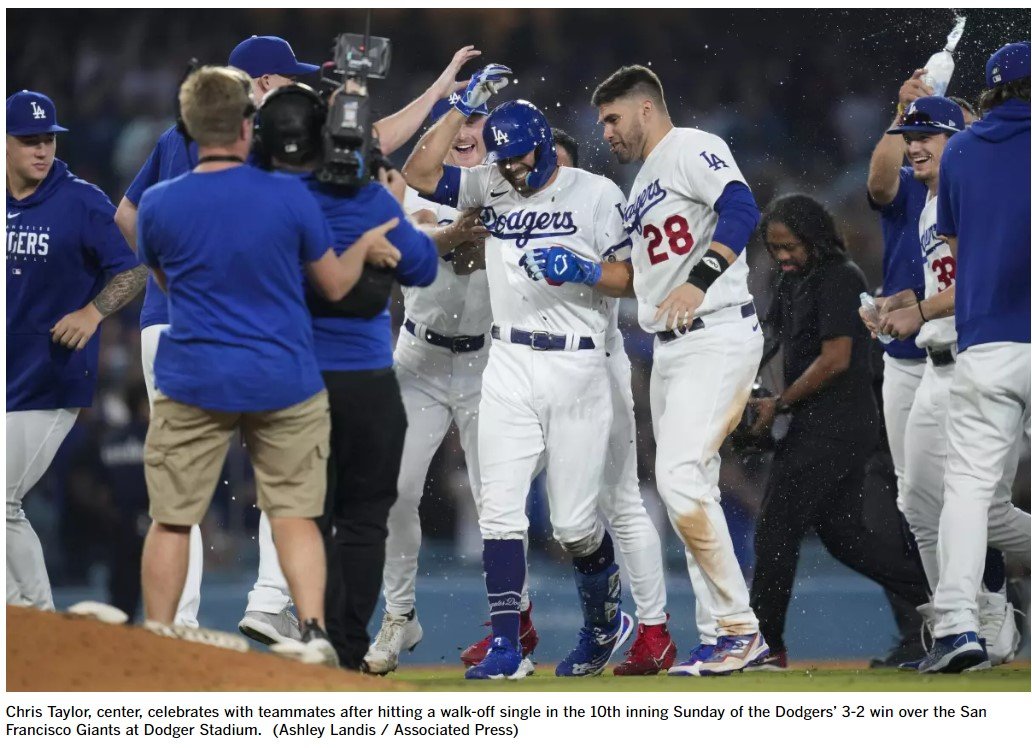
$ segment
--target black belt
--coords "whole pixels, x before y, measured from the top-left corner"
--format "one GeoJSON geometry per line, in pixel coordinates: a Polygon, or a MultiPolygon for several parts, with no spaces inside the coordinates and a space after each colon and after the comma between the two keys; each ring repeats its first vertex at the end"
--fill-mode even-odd
{"type": "Polygon", "coordinates": [[[929,349],[927,353],[932,365],[937,367],[949,365],[955,363],[955,358],[950,348],[935,350],[929,349]]]}
{"type": "MultiPolygon", "coordinates": [[[[557,350],[566,350],[567,335],[555,334],[544,331],[526,331],[512,328],[509,337],[509,342],[516,344],[529,346],[534,350],[542,351],[557,350]]],[[[580,337],[574,350],[587,350],[596,348],[592,337],[580,337]]],[[[496,324],[491,331],[492,337],[501,340],[501,330],[496,324]]]]}
{"type": "MultiPolygon", "coordinates": [[[[677,339],[689,332],[704,328],[705,324],[702,318],[696,317],[689,326],[682,325],[674,330],[657,332],[656,335],[660,342],[666,343],[677,339]]],[[[748,302],[740,307],[742,318],[747,318],[755,314],[755,307],[753,302],[748,302]]]]}
{"type": "MultiPolygon", "coordinates": [[[[430,344],[448,349],[455,353],[474,352],[484,348],[486,335],[447,337],[426,329],[421,338],[430,344]]],[[[420,337],[416,332],[416,324],[407,318],[404,323],[405,329],[415,336],[420,337]]]]}

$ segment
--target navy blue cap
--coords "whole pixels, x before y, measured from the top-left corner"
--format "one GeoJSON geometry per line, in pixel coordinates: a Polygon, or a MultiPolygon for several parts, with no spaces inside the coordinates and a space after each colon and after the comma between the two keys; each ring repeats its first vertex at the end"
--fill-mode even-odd
{"type": "Polygon", "coordinates": [[[949,134],[959,132],[965,128],[963,113],[959,105],[947,98],[938,96],[929,96],[916,99],[908,108],[901,124],[891,129],[887,130],[887,134],[920,133],[932,134],[943,133],[949,134]]]}
{"type": "Polygon", "coordinates": [[[986,84],[990,88],[1010,82],[1021,78],[1030,76],[1030,45],[1028,41],[1005,44],[991,56],[987,62],[986,69],[986,84]]]}
{"type": "Polygon", "coordinates": [[[298,62],[292,48],[286,40],[275,36],[253,36],[236,45],[229,58],[229,65],[243,70],[253,79],[267,74],[292,75],[310,74],[321,68],[317,65],[298,62]]]}
{"type": "MultiPolygon", "coordinates": [[[[432,108],[429,117],[431,124],[434,123],[442,117],[449,111],[460,101],[461,97],[458,92],[454,92],[447,97],[436,102],[432,108]]],[[[477,114],[487,116],[489,112],[486,102],[472,110],[472,114],[477,114]]]]}
{"type": "Polygon", "coordinates": [[[46,133],[68,132],[67,129],[57,124],[56,117],[56,109],[52,99],[41,93],[27,90],[23,90],[7,98],[6,104],[6,134],[16,136],[25,136],[46,133]]]}

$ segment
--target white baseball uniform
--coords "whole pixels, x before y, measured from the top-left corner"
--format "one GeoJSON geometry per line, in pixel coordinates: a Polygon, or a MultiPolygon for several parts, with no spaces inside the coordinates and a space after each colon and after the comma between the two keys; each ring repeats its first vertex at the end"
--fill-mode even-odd
{"type": "Polygon", "coordinates": [[[550,185],[526,197],[520,196],[491,164],[462,170],[457,201],[458,208],[483,206],[482,220],[492,235],[487,239],[486,258],[495,339],[483,378],[479,438],[482,500],[480,526],[484,539],[522,539],[527,530],[526,497],[540,458],[544,454],[553,535],[565,546],[597,546],[604,532],[598,509],[612,409],[604,344],[613,301],[584,284],[555,284],[531,280],[519,264],[527,249],[563,246],[583,258],[599,263],[625,239],[620,212],[622,194],[610,180],[575,168],[561,167],[550,185]],[[538,350],[563,340],[560,350],[538,350]]]}
{"type": "MultiPolygon", "coordinates": [[[[743,254],[711,285],[695,316],[703,325],[668,343],[656,340],[651,381],[651,406],[657,447],[656,480],[670,519],[698,566],[692,575],[696,594],[699,632],[738,636],[757,632],[758,626],[719,502],[719,446],[741,418],[762,353],[763,339],[747,285],[748,265],[743,254]]],[[[662,332],[664,321],[653,319],[657,309],[675,287],[685,283],[692,267],[708,250],[719,217],[713,207],[728,183],[746,183],[727,146],[719,137],[692,128],[672,128],[650,153],[634,181],[624,218],[633,241],[634,286],[639,308],[639,322],[645,331],[662,332]]]]}

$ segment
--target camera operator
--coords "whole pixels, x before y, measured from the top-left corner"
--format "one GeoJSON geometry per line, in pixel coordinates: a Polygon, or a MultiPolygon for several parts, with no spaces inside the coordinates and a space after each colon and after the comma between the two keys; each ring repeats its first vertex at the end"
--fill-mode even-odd
{"type": "Polygon", "coordinates": [[[771,652],[759,667],[783,670],[787,665],[784,625],[803,536],[811,526],[833,557],[918,606],[927,599],[924,576],[917,559],[904,555],[900,545],[862,525],[864,466],[878,440],[878,414],[873,391],[868,334],[855,313],[855,301],[867,284],[862,272],[849,258],[831,215],[812,197],[792,194],[772,202],[761,220],[761,233],[769,253],[781,270],[781,278],[766,321],[783,350],[786,388],[782,396],[750,400],[756,416],[752,431],[758,436],[769,428],[777,412],[794,414],[787,433],[776,449],[769,483],[760,511],[755,537],[756,567],[750,598],[771,652]]]}
{"type": "Polygon", "coordinates": [[[398,200],[383,186],[405,187],[399,174],[380,169],[380,183],[370,182],[351,188],[319,181],[314,171],[320,167],[327,108],[317,93],[307,86],[293,84],[268,96],[261,110],[261,148],[273,169],[294,173],[316,199],[331,228],[335,247],[347,248],[365,231],[386,221],[398,224],[386,236],[400,253],[392,275],[369,268],[345,304],[327,304],[309,295],[318,362],[329,394],[332,426],[330,480],[321,526],[328,556],[327,611],[328,632],[344,668],[360,669],[369,645],[367,626],[376,606],[383,575],[388,514],[397,497],[397,483],[407,423],[397,379],[393,369],[393,344],[389,313],[390,291],[394,279],[406,286],[428,286],[436,278],[438,254],[432,239],[409,222],[398,200]]]}
{"type": "Polygon", "coordinates": [[[142,588],[148,626],[160,634],[190,638],[193,628],[172,625],[186,577],[190,527],[199,523],[207,511],[232,435],[239,425],[255,470],[259,507],[269,516],[283,568],[302,620],[302,639],[281,653],[308,662],[337,665],[337,655],[323,632],[326,560],[315,521],[323,510],[330,429],[328,398],[318,368],[299,270],[303,266],[312,285],[328,298],[339,301],[353,287],[371,246],[380,254],[393,252],[378,231],[365,234],[343,258],[332,253],[329,227],[308,190],[291,178],[265,173],[244,164],[252,141],[255,108],[247,74],[230,67],[203,67],[189,76],[178,92],[184,125],[198,145],[198,165],[189,173],[149,188],[141,199],[137,236],[139,252],[167,296],[172,326],[162,335],[155,362],[156,394],[145,446],[145,472],[153,521],[145,543],[142,562],[142,588]]]}

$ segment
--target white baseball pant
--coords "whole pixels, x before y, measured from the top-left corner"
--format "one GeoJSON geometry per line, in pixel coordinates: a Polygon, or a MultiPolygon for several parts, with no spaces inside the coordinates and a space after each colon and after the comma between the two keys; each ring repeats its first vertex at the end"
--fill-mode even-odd
{"type": "Polygon", "coordinates": [[[902,511],[902,501],[906,452],[906,428],[917,391],[924,375],[926,358],[905,359],[891,357],[886,352],[883,356],[883,382],[882,387],[883,409],[887,438],[897,480],[897,507],[902,511]]]}
{"type": "Polygon", "coordinates": [[[487,364],[490,342],[476,352],[454,353],[440,346],[434,346],[402,328],[395,352],[396,372],[409,425],[406,435],[398,482],[398,498],[389,513],[384,574],[384,593],[387,612],[402,616],[414,608],[421,530],[418,509],[430,463],[454,419],[458,428],[460,441],[465,457],[474,504],[479,515],[481,498],[477,437],[482,375],[487,364]]]}
{"type": "Polygon", "coordinates": [[[950,393],[946,443],[945,490],[937,550],[940,577],[935,592],[936,638],[979,629],[977,597],[984,570],[985,548],[987,544],[1004,551],[1029,555],[1032,538],[1030,515],[1016,508],[1010,500],[1010,491],[1001,489],[1002,482],[1009,490],[1015,471],[1014,447],[1028,428],[1030,392],[1030,345],[1021,343],[994,343],[973,346],[959,354],[950,393]]]}
{"type": "Polygon", "coordinates": [[[736,558],[725,517],[719,503],[720,445],[738,423],[748,399],[762,354],[763,338],[755,315],[743,320],[739,306],[706,315],[703,328],[687,333],[681,340],[655,343],[651,384],[652,415],[657,447],[656,464],[657,487],[672,523],[698,567],[689,570],[697,600],[697,622],[701,636],[753,634],[759,629],[742,572],[736,558]]]}
{"type": "MultiPolygon", "coordinates": [[[[189,542],[189,551],[187,573],[183,591],[178,605],[174,622],[180,625],[198,627],[198,616],[200,604],[201,586],[203,570],[203,542],[199,525],[191,527],[189,542]]],[[[156,324],[141,329],[141,363],[149,401],[152,408],[157,390],[155,382],[154,365],[161,333],[171,326],[164,324],[156,324]]]]}
{"type": "Polygon", "coordinates": [[[612,404],[601,334],[594,349],[573,351],[536,351],[527,346],[495,341],[483,378],[478,437],[482,491],[480,526],[483,539],[523,539],[527,531],[526,498],[541,455],[545,455],[546,485],[554,538],[577,556],[592,552],[601,541],[604,531],[598,506],[606,450],[612,418],[612,404]]]}
{"type": "Polygon", "coordinates": [[[6,602],[10,605],[30,606],[44,610],[54,610],[51,588],[40,541],[23,511],[23,499],[45,473],[61,444],[73,427],[79,412],[78,408],[63,409],[16,411],[6,413],[7,506],[6,523],[6,602]]]}

